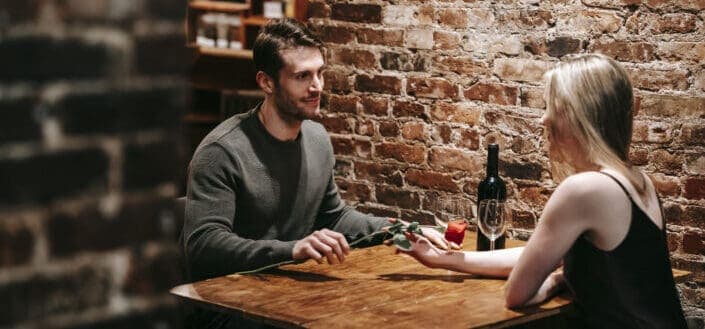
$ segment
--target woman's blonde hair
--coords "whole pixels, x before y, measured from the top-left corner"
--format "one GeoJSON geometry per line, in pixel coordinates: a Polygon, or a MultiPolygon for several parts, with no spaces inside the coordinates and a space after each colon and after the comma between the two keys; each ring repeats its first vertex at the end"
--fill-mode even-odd
{"type": "MultiPolygon", "coordinates": [[[[645,188],[643,178],[638,172],[633,171],[629,157],[633,120],[633,97],[632,86],[627,73],[615,60],[600,54],[585,54],[568,59],[546,73],[545,78],[546,82],[547,116],[551,124],[548,128],[549,139],[562,138],[572,138],[589,163],[596,166],[614,168],[627,177],[639,193],[643,195],[645,188]],[[555,126],[556,121],[561,120],[566,131],[558,131],[555,126]]],[[[561,168],[560,162],[566,161],[565,150],[551,148],[551,163],[558,162],[556,168],[561,168]]],[[[575,170],[567,160],[568,172],[563,165],[563,175],[575,170]]]]}

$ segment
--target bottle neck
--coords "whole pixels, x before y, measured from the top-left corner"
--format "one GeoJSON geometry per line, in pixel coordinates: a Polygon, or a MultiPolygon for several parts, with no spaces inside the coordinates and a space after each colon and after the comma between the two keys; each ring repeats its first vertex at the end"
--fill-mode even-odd
{"type": "Polygon", "coordinates": [[[498,148],[496,147],[489,147],[488,152],[486,174],[489,177],[497,177],[498,175],[498,148]]]}

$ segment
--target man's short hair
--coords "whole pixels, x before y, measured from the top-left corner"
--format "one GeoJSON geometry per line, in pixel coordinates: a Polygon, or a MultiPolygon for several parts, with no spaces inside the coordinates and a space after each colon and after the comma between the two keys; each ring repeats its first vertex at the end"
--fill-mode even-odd
{"type": "Polygon", "coordinates": [[[278,80],[280,70],[284,65],[281,55],[281,51],[287,49],[293,49],[299,47],[315,47],[321,50],[322,44],[320,40],[312,34],[310,30],[303,24],[293,19],[285,18],[286,19],[274,20],[265,25],[260,33],[255,40],[253,48],[253,58],[256,70],[264,72],[276,80],[278,80]]]}

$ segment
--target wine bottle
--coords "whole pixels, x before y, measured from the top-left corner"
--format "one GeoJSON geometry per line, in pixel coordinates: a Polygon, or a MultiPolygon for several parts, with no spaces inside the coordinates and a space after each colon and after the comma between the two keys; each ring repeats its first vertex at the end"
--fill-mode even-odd
{"type": "MultiPolygon", "coordinates": [[[[477,202],[479,206],[480,201],[487,199],[496,199],[500,201],[505,201],[506,197],[506,185],[500,177],[498,173],[498,160],[499,146],[493,143],[488,145],[488,151],[486,173],[486,177],[479,183],[478,190],[477,202]]],[[[477,234],[477,251],[485,251],[490,249],[490,241],[485,235],[481,233],[478,225],[477,234]]],[[[505,246],[505,236],[501,235],[495,242],[495,249],[503,249],[505,246]]]]}

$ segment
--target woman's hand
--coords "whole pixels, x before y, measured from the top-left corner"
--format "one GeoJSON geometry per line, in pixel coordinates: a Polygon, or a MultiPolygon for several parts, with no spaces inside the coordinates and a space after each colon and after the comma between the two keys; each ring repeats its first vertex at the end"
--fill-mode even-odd
{"type": "MultiPolygon", "coordinates": [[[[447,241],[442,233],[432,227],[424,226],[420,226],[422,232],[424,237],[434,245],[439,248],[443,250],[447,250],[451,249],[455,250],[459,250],[460,246],[453,242],[447,241]]],[[[389,218],[389,222],[392,224],[399,222],[403,223],[405,225],[409,224],[401,219],[389,218]]]]}
{"type": "Polygon", "coordinates": [[[397,249],[397,253],[403,253],[412,257],[425,266],[432,268],[436,268],[440,267],[442,257],[447,251],[442,250],[433,245],[427,238],[411,233],[404,233],[411,244],[410,250],[405,250],[397,249]]]}

